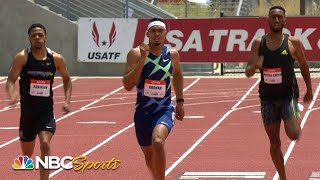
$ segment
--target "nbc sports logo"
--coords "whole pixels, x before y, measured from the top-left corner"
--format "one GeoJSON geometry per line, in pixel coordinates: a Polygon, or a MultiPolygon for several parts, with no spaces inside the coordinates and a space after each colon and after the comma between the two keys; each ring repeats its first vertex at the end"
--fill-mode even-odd
{"type": "Polygon", "coordinates": [[[13,169],[18,170],[30,170],[34,169],[34,165],[32,159],[31,159],[27,156],[19,156],[19,157],[15,159],[13,164],[12,167],[13,169]]]}
{"type": "Polygon", "coordinates": [[[103,161],[88,161],[86,156],[78,156],[74,158],[70,156],[65,156],[61,158],[57,156],[45,156],[43,160],[40,156],[35,156],[35,160],[33,163],[32,159],[27,156],[20,156],[16,158],[15,157],[12,167],[15,170],[32,170],[34,169],[39,170],[41,167],[48,170],[54,170],[62,168],[62,169],[67,170],[74,168],[75,171],[81,171],[82,173],[87,169],[96,169],[94,170],[100,169],[104,170],[105,169],[109,170],[113,170],[117,169],[120,165],[120,160],[113,158],[111,160],[103,161]]]}

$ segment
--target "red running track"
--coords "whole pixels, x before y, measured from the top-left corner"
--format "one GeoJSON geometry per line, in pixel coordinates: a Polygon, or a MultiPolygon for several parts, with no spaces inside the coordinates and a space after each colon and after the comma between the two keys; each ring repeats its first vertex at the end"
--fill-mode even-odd
{"type": "MultiPolygon", "coordinates": [[[[185,104],[186,118],[181,122],[177,122],[167,140],[166,144],[167,164],[166,179],[173,179],[203,177],[207,179],[217,179],[204,174],[219,172],[230,174],[229,172],[259,172],[264,173],[262,179],[272,179],[276,173],[270,157],[268,140],[263,128],[260,112],[260,107],[257,90],[258,83],[256,78],[195,78],[185,78],[185,104]],[[188,175],[188,172],[198,172],[196,176],[188,175]]],[[[72,112],[66,115],[62,114],[61,107],[63,100],[63,92],[61,87],[54,90],[55,112],[57,123],[57,130],[52,142],[52,154],[61,157],[68,155],[74,157],[84,154],[89,161],[107,161],[113,158],[121,160],[120,167],[115,170],[86,170],[82,173],[74,170],[65,170],[51,171],[51,179],[151,179],[145,164],[142,152],[137,144],[133,124],[133,118],[135,98],[135,91],[128,92],[121,88],[122,84],[120,78],[78,78],[73,81],[73,95],[72,112]]],[[[317,155],[320,150],[318,138],[320,132],[316,130],[320,123],[315,119],[319,114],[320,104],[317,98],[306,119],[301,140],[293,147],[286,164],[288,179],[308,179],[312,172],[320,171],[319,165],[320,159],[317,155]]],[[[11,168],[14,159],[20,155],[20,147],[17,139],[18,129],[5,130],[0,128],[1,175],[5,179],[38,179],[38,170],[24,171],[18,171],[11,168]]],[[[16,108],[0,112],[0,127],[18,127],[20,109],[16,108]]],[[[7,98],[4,89],[4,84],[0,84],[0,109],[6,107],[7,98]]],[[[283,152],[286,153],[291,142],[284,134],[283,129],[281,135],[283,152]]],[[[313,78],[314,92],[319,84],[319,78],[313,78]]],[[[305,92],[303,80],[299,78],[301,94],[305,92]]],[[[37,143],[33,157],[39,155],[39,144],[37,143]]],[[[224,175],[222,179],[235,179],[237,178],[224,175]]],[[[54,86],[61,84],[61,80],[57,79],[54,86]]],[[[306,110],[301,114],[303,118],[306,110]]]]}

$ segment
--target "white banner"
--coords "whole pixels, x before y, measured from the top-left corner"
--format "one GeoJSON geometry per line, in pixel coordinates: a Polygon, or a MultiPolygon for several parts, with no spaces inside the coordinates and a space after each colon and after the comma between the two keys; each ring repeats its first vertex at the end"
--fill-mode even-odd
{"type": "Polygon", "coordinates": [[[118,19],[96,18],[79,18],[78,23],[78,61],[83,62],[112,62],[121,63],[126,62],[126,58],[127,54],[133,46],[138,20],[136,19],[118,19]]]}

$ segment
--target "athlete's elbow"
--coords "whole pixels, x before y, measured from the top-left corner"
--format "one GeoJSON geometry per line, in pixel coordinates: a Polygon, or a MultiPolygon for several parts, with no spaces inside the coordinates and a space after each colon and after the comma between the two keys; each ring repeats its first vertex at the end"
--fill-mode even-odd
{"type": "Polygon", "coordinates": [[[123,85],[125,90],[130,91],[133,89],[134,85],[132,85],[124,79],[123,80],[123,85]]]}
{"type": "Polygon", "coordinates": [[[125,85],[124,83],[124,89],[128,91],[131,91],[133,88],[133,86],[125,85]]]}
{"type": "Polygon", "coordinates": [[[247,78],[249,78],[253,76],[254,74],[254,72],[249,72],[251,71],[246,70],[245,74],[247,78]]]}
{"type": "Polygon", "coordinates": [[[252,77],[255,73],[255,68],[253,68],[253,67],[249,65],[249,66],[246,67],[245,72],[246,77],[248,78],[252,77]]]}

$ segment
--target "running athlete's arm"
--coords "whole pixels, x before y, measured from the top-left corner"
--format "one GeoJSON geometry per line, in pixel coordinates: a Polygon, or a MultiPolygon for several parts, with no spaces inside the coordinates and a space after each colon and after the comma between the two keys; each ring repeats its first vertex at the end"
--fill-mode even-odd
{"type": "Polygon", "coordinates": [[[65,99],[65,103],[69,105],[71,101],[72,88],[72,84],[70,76],[68,71],[67,68],[64,57],[62,55],[55,53],[53,53],[55,65],[57,70],[60,74],[62,78],[63,82],[64,91],[65,99]]]}
{"type": "Polygon", "coordinates": [[[173,69],[172,76],[173,74],[172,80],[176,96],[176,99],[183,99],[183,78],[182,71],[180,67],[180,56],[177,50],[173,49],[171,49],[170,52],[171,59],[173,64],[173,69]]]}
{"type": "Polygon", "coordinates": [[[8,94],[11,101],[10,103],[13,104],[17,103],[18,94],[16,93],[15,92],[15,83],[21,72],[24,65],[26,64],[27,60],[26,50],[23,50],[16,55],[13,60],[12,66],[9,72],[6,84],[6,90],[8,94]]]}
{"type": "Polygon", "coordinates": [[[147,45],[143,44],[142,45],[129,51],[128,55],[127,56],[127,61],[123,78],[123,83],[124,87],[127,91],[131,91],[132,89],[136,84],[141,74],[142,68],[143,70],[144,63],[147,57],[147,52],[149,49],[149,47],[147,45]]]}
{"type": "MultiPolygon", "coordinates": [[[[170,49],[170,54],[172,62],[173,67],[172,76],[172,81],[176,96],[176,99],[183,99],[183,76],[182,71],[180,67],[180,56],[177,50],[173,49],[170,49]]],[[[178,101],[175,110],[175,115],[178,120],[183,120],[185,114],[183,106],[184,102],[185,101],[180,101],[179,103],[178,101]]]]}
{"type": "Polygon", "coordinates": [[[313,97],[311,79],[309,69],[309,67],[306,61],[305,55],[302,48],[302,44],[300,40],[296,37],[294,36],[290,36],[289,40],[290,40],[295,49],[294,56],[297,61],[298,61],[300,68],[301,73],[305,82],[307,89],[307,90],[306,94],[304,98],[304,102],[309,102],[311,101],[313,97]]]}
{"type": "Polygon", "coordinates": [[[259,59],[259,48],[261,40],[262,39],[255,39],[253,42],[251,49],[251,53],[248,60],[247,66],[245,72],[246,76],[249,77],[253,76],[254,75],[257,68],[260,68],[258,63],[259,59]]]}

